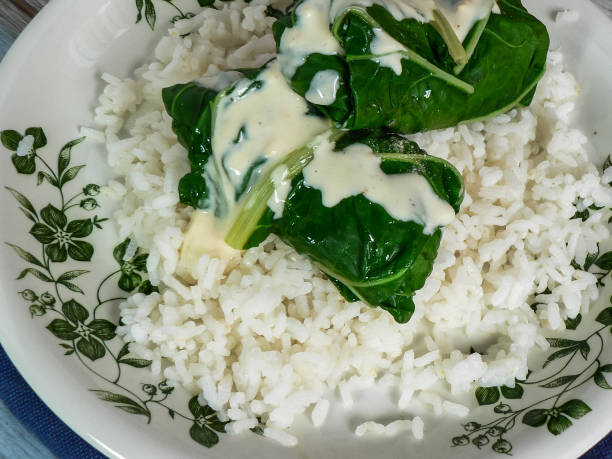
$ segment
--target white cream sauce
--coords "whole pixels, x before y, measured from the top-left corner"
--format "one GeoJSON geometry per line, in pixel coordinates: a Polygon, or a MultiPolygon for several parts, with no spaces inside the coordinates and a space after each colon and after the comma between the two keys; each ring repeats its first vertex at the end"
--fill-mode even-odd
{"type": "Polygon", "coordinates": [[[380,167],[381,158],[374,154],[368,146],[361,144],[355,144],[340,152],[333,151],[334,144],[326,138],[321,137],[314,147],[314,158],[303,170],[305,184],[321,191],[323,204],[327,207],[333,207],[345,198],[362,194],[368,199],[379,204],[394,218],[404,221],[414,221],[423,225],[425,234],[430,234],[437,228],[451,223],[455,217],[455,212],[451,205],[442,199],[436,194],[427,180],[421,175],[416,173],[396,174],[385,174],[380,167]]]}
{"type": "MultiPolygon", "coordinates": [[[[255,82],[245,78],[236,82],[232,93],[221,96],[215,113],[212,140],[213,155],[205,173],[219,183],[227,205],[226,216],[235,206],[235,190],[240,187],[252,167],[260,162],[255,174],[260,174],[287,155],[330,127],[330,122],[307,114],[307,103],[288,86],[285,78],[291,78],[309,54],[318,53],[332,55],[344,52],[330,30],[330,25],[338,14],[350,6],[366,7],[376,3],[385,6],[396,19],[415,18],[420,21],[431,21],[436,8],[443,13],[462,42],[474,23],[488,15],[494,0],[351,0],[305,0],[296,10],[297,22],[294,27],[286,29],[281,38],[278,60],[270,64],[256,79],[259,88],[248,88],[255,82]]],[[[427,233],[451,222],[455,215],[451,206],[437,196],[425,178],[418,174],[386,175],[380,168],[380,159],[365,145],[353,145],[341,153],[334,152],[330,141],[322,141],[315,149],[314,160],[303,170],[306,183],[322,191],[325,206],[334,206],[346,197],[362,194],[381,205],[395,218],[405,221],[412,220],[423,224],[427,233]]],[[[186,232],[181,252],[182,262],[194,263],[205,253],[226,258],[236,252],[223,242],[227,219],[217,219],[211,213],[196,211],[186,232]]],[[[405,48],[382,30],[376,29],[371,49],[381,64],[390,68],[397,74],[401,74],[401,53],[405,48]]],[[[323,105],[334,103],[340,76],[334,71],[323,71],[315,75],[306,97],[309,101],[323,105]]],[[[281,216],[290,186],[284,167],[272,173],[275,191],[268,204],[277,217],[281,216]]],[[[218,86],[234,81],[236,74],[227,73],[210,82],[218,86]]]]}
{"type": "Polygon", "coordinates": [[[446,18],[457,36],[460,42],[463,42],[475,23],[484,18],[490,13],[494,5],[496,6],[495,0],[437,0],[437,7],[446,18]]]}
{"type": "Polygon", "coordinates": [[[330,30],[330,26],[339,14],[351,6],[366,8],[375,4],[383,5],[393,16],[397,20],[413,18],[421,22],[429,22],[433,20],[433,12],[437,9],[445,16],[461,43],[475,23],[486,16],[490,11],[495,0],[305,0],[296,10],[297,21],[294,26],[285,30],[280,40],[279,53],[279,60],[283,74],[287,79],[291,79],[295,73],[296,69],[302,65],[309,54],[318,53],[330,55],[343,53],[342,49],[330,30]]]}
{"type": "Polygon", "coordinates": [[[337,71],[328,69],[317,72],[312,79],[308,90],[305,95],[306,100],[312,103],[322,105],[330,105],[335,101],[337,92],[340,84],[340,76],[337,71]]]}
{"type": "Polygon", "coordinates": [[[282,165],[274,170],[271,175],[271,179],[274,186],[274,192],[267,202],[267,206],[274,212],[274,218],[281,218],[283,214],[285,202],[291,189],[291,180],[288,176],[288,168],[282,165]]]}
{"type": "Polygon", "coordinates": [[[297,21],[294,26],[285,30],[280,40],[279,53],[279,60],[283,73],[287,79],[291,79],[295,72],[305,61],[308,55],[315,53],[330,55],[341,54],[342,49],[330,30],[329,11],[331,0],[305,0],[296,10],[297,21]]]}
{"type": "Polygon", "coordinates": [[[224,259],[230,258],[234,255],[240,252],[223,242],[226,230],[223,220],[215,218],[212,214],[206,211],[196,210],[192,215],[191,220],[184,234],[183,242],[180,251],[180,260],[183,265],[190,270],[193,270],[203,255],[207,254],[213,257],[224,259]]]}
{"type": "Polygon", "coordinates": [[[212,142],[213,154],[217,168],[223,168],[233,188],[239,188],[251,168],[258,162],[262,163],[255,173],[261,174],[266,167],[275,163],[293,150],[306,144],[313,137],[329,128],[331,122],[315,116],[307,115],[308,106],[302,97],[293,92],[280,72],[279,65],[275,60],[257,78],[261,85],[258,89],[246,90],[255,82],[245,78],[236,83],[235,89],[229,94],[224,95],[218,103],[215,115],[212,142]]]}
{"type": "Polygon", "coordinates": [[[401,75],[402,71],[402,59],[404,56],[400,53],[407,50],[404,46],[380,28],[374,28],[374,38],[370,44],[370,52],[378,57],[371,59],[383,67],[387,67],[393,70],[396,75],[401,75]]]}
{"type": "Polygon", "coordinates": [[[394,18],[399,21],[403,19],[410,18],[416,19],[421,22],[428,22],[433,18],[432,11],[436,8],[435,0],[331,0],[331,5],[329,18],[330,24],[347,8],[353,6],[365,8],[369,7],[375,4],[385,7],[394,18]]]}

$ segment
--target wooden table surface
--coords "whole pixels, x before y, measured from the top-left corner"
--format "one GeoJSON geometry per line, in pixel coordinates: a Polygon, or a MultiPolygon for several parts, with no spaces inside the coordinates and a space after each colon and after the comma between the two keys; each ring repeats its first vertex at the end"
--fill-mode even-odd
{"type": "MultiPolygon", "coordinates": [[[[17,421],[0,401],[0,458],[20,459],[25,458],[30,459],[49,459],[54,457],[38,440],[17,421]]],[[[27,24],[49,0],[0,0],[0,60],[2,58],[12,43],[27,24]]],[[[603,7],[612,16],[612,0],[592,0],[603,7]]]]}

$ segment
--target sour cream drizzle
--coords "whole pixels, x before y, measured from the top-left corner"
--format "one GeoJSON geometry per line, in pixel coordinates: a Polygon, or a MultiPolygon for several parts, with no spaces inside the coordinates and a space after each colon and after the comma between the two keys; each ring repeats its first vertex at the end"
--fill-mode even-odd
{"type": "MultiPolygon", "coordinates": [[[[287,82],[311,53],[340,54],[344,52],[331,32],[330,27],[337,15],[350,6],[368,7],[376,3],[386,7],[396,19],[413,18],[423,22],[431,21],[434,9],[441,10],[462,42],[475,23],[489,13],[493,0],[335,0],[306,0],[296,9],[297,23],[284,31],[280,43],[278,60],[268,65],[255,80],[244,78],[237,81],[230,93],[222,93],[216,107],[212,139],[213,154],[205,173],[219,184],[225,205],[223,220],[208,212],[196,212],[186,233],[182,249],[182,257],[208,252],[221,257],[231,256],[234,252],[222,242],[221,233],[236,206],[236,192],[244,183],[245,178],[251,173],[254,180],[287,155],[330,127],[330,122],[308,114],[307,102],[289,87],[287,82]]],[[[370,200],[379,204],[393,217],[405,221],[415,221],[424,225],[426,234],[451,222],[455,214],[453,208],[436,194],[423,176],[415,173],[387,175],[380,168],[381,160],[368,146],[358,144],[349,147],[343,152],[334,152],[332,143],[320,135],[314,149],[314,158],[303,171],[306,184],[322,191],[324,206],[334,206],[347,197],[363,194],[370,200]]],[[[371,50],[381,64],[401,74],[401,52],[406,48],[380,29],[375,29],[375,38],[371,44],[371,50]]],[[[306,95],[307,100],[322,105],[334,103],[339,83],[339,74],[327,69],[316,74],[306,95]]],[[[267,204],[277,217],[281,217],[290,185],[284,170],[280,169],[272,175],[275,191],[267,204]]],[[[234,73],[223,74],[223,85],[237,78],[234,73]]],[[[191,256],[188,264],[197,260],[191,256]]]]}
{"type": "Polygon", "coordinates": [[[407,50],[404,46],[380,28],[375,28],[374,31],[375,38],[370,42],[370,50],[372,54],[378,56],[372,59],[373,60],[383,67],[387,67],[393,70],[396,75],[401,75],[402,71],[402,62],[403,55],[400,53],[407,50]]]}
{"type": "Polygon", "coordinates": [[[330,121],[307,114],[308,106],[304,99],[294,92],[281,74],[278,62],[274,60],[254,81],[246,78],[238,81],[233,90],[221,97],[214,115],[214,125],[212,143],[215,167],[223,171],[234,189],[240,189],[249,172],[253,172],[253,179],[262,173],[264,169],[280,160],[288,153],[305,144],[313,137],[329,128],[330,121]]]}
{"type": "Polygon", "coordinates": [[[304,63],[308,55],[315,53],[330,55],[342,53],[342,49],[330,30],[329,11],[332,0],[306,0],[298,6],[295,13],[297,18],[296,25],[285,30],[280,40],[279,53],[279,60],[284,76],[289,79],[295,74],[296,69],[304,63]]]}
{"type": "Polygon", "coordinates": [[[340,75],[335,70],[323,70],[316,73],[311,81],[309,89],[305,94],[306,100],[315,104],[324,105],[330,105],[335,101],[337,92],[340,84],[340,75]]]}
{"type": "MultiPolygon", "coordinates": [[[[286,78],[291,79],[297,70],[305,61],[308,55],[315,53],[331,55],[340,54],[344,52],[331,32],[330,27],[339,14],[351,6],[366,8],[375,4],[383,6],[391,13],[396,20],[415,19],[421,22],[429,22],[433,20],[434,9],[440,11],[448,21],[460,42],[462,42],[476,22],[488,15],[495,0],[310,0],[306,0],[298,6],[295,12],[297,20],[294,26],[286,29],[281,37],[279,49],[279,61],[281,65],[282,71],[286,78]]],[[[397,64],[391,64],[388,58],[390,65],[397,69],[397,64]]]]}
{"type": "Polygon", "coordinates": [[[381,168],[381,160],[368,146],[361,144],[354,144],[339,152],[333,150],[334,144],[321,135],[314,145],[314,158],[303,170],[305,184],[321,191],[323,204],[327,207],[333,207],[346,198],[362,194],[371,201],[379,204],[394,218],[404,221],[414,221],[423,225],[425,234],[431,234],[436,228],[449,224],[455,217],[455,212],[451,205],[436,194],[427,180],[419,173],[385,174],[381,168]]]}

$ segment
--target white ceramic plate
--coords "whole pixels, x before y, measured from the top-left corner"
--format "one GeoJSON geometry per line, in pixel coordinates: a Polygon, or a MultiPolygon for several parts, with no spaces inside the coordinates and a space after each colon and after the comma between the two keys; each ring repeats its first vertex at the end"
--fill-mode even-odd
{"type": "MultiPolygon", "coordinates": [[[[118,323],[117,302],[111,299],[126,295],[117,287],[121,276],[133,276],[139,266],[120,265],[111,254],[119,242],[109,221],[101,220],[112,212],[91,184],[105,184],[107,174],[102,147],[86,142],[61,150],[68,141],[78,138],[79,127],[90,125],[96,98],[102,86],[98,75],[105,71],[124,77],[145,60],[171,17],[178,12],[168,1],[153,0],[157,18],[155,33],[145,23],[135,24],[137,0],[53,0],[23,33],[0,67],[0,130],[13,129],[23,134],[28,127],[42,127],[47,139],[36,144],[36,154],[11,163],[11,152],[2,146],[0,182],[11,190],[0,191],[0,207],[3,211],[0,239],[14,245],[2,248],[0,263],[0,339],[7,353],[36,392],[75,432],[110,457],[209,457],[294,458],[447,457],[484,457],[510,453],[518,457],[578,457],[611,430],[612,390],[605,388],[612,378],[612,353],[609,342],[612,312],[607,293],[575,330],[566,332],[565,339],[585,340],[591,350],[563,367],[570,355],[543,370],[534,372],[528,381],[545,380],[539,384],[524,384],[522,396],[490,390],[493,403],[476,408],[467,419],[426,419],[426,439],[417,443],[403,436],[389,439],[357,439],[351,433],[357,423],[367,419],[390,420],[399,415],[390,400],[366,399],[349,413],[337,406],[323,428],[317,430],[300,421],[293,431],[301,440],[298,446],[290,450],[252,433],[234,436],[219,434],[220,442],[209,450],[195,441],[206,429],[203,410],[178,389],[170,393],[143,367],[146,363],[120,351],[124,344],[114,337],[114,324],[118,323]],[[42,253],[42,244],[54,245],[60,237],[73,240],[66,261],[51,262],[42,253]],[[558,399],[557,408],[570,400],[580,400],[593,410],[587,413],[580,402],[566,404],[565,413],[550,410],[558,399]],[[567,427],[560,436],[551,435],[546,424],[558,429],[567,427]],[[529,411],[530,424],[545,424],[534,428],[522,422],[529,411]],[[55,179],[64,177],[61,191],[55,179]]],[[[612,24],[591,2],[570,0],[529,0],[526,6],[547,24],[555,47],[563,47],[570,68],[584,89],[579,124],[592,141],[600,162],[612,146],[612,24]],[[565,7],[579,10],[580,21],[565,25],[553,24],[554,13],[565,7]]],[[[174,1],[183,12],[198,10],[197,0],[174,1]]],[[[65,252],[56,245],[54,259],[62,260],[65,252]]],[[[477,407],[473,392],[466,395],[465,402],[477,407]]],[[[14,144],[16,135],[4,134],[7,145],[14,144]]],[[[532,368],[541,368],[542,355],[532,368]]]]}

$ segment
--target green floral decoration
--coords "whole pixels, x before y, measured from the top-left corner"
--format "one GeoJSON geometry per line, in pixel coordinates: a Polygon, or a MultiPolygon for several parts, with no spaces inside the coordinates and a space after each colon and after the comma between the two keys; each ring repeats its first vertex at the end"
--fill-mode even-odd
{"type": "MultiPolygon", "coordinates": [[[[113,252],[113,257],[119,265],[121,274],[117,285],[123,290],[127,292],[131,292],[135,289],[143,284],[143,274],[146,273],[146,265],[148,254],[144,253],[135,253],[130,259],[125,259],[126,252],[132,240],[128,238],[120,244],[116,246],[113,252]]],[[[149,289],[148,284],[142,288],[149,289]]]]}
{"type": "MultiPolygon", "coordinates": [[[[39,210],[24,194],[14,188],[6,187],[18,204],[20,210],[32,224],[29,234],[38,245],[39,251],[35,253],[13,243],[6,243],[27,266],[18,274],[17,279],[29,282],[28,287],[18,292],[27,305],[32,319],[54,315],[46,327],[57,339],[66,356],[71,356],[103,384],[112,390],[91,390],[99,398],[126,413],[142,416],[150,423],[153,415],[153,407],[166,410],[171,419],[182,419],[190,428],[190,435],[197,443],[210,447],[219,441],[218,433],[224,432],[224,425],[210,407],[199,405],[196,398],[189,401],[188,408],[192,414],[184,414],[168,405],[168,399],[175,389],[167,380],[156,383],[151,381],[141,382],[139,390],[129,386],[124,380],[124,370],[127,366],[133,371],[149,368],[153,361],[130,355],[129,344],[121,341],[116,335],[118,323],[115,319],[118,302],[126,300],[126,296],[117,296],[117,287],[122,291],[131,293],[137,291],[148,294],[157,290],[146,277],[147,254],[137,247],[132,257],[126,257],[130,239],[126,239],[114,248],[113,256],[119,267],[99,281],[95,294],[95,301],[90,299],[79,285],[80,277],[91,273],[86,269],[66,269],[64,262],[80,265],[91,261],[95,248],[88,238],[97,230],[101,230],[107,218],[84,218],[82,214],[100,207],[96,199],[100,192],[100,186],[93,183],[87,184],[70,197],[66,194],[71,183],[78,175],[83,165],[71,166],[72,149],[85,139],[81,138],[66,143],[57,156],[57,167],[52,167],[39,151],[48,144],[43,128],[32,127],[25,130],[24,135],[12,129],[0,132],[0,141],[12,153],[11,160],[17,174],[36,175],[36,186],[49,185],[56,193],[56,203],[48,204],[39,210]],[[83,295],[83,300],[67,296],[66,292],[83,295]],[[39,282],[49,287],[41,292],[34,282],[39,282]],[[76,212],[81,212],[79,219],[71,216],[76,212]],[[110,295],[105,293],[113,285],[110,295]],[[108,282],[117,279],[116,284],[108,282]]],[[[45,199],[52,197],[54,193],[45,193],[45,199]]],[[[141,376],[151,379],[148,371],[141,376]]]]}
{"type": "MultiPolygon", "coordinates": [[[[136,23],[140,22],[144,19],[151,29],[154,30],[157,20],[156,6],[153,0],[135,0],[135,4],[137,12],[136,23]]],[[[189,19],[195,16],[195,14],[191,12],[186,12],[177,6],[175,0],[159,0],[159,3],[165,3],[177,12],[171,19],[172,23],[182,19],[189,19]]],[[[197,5],[200,7],[214,7],[215,0],[196,0],[197,5]]],[[[224,1],[233,1],[231,0],[221,0],[224,1]]]]}
{"type": "MultiPolygon", "coordinates": [[[[475,397],[479,405],[484,406],[494,405],[493,412],[496,416],[490,421],[482,423],[471,421],[463,425],[464,433],[451,439],[451,447],[472,445],[479,449],[489,445],[494,452],[502,454],[511,454],[513,446],[506,436],[516,425],[517,421],[535,428],[545,426],[551,435],[560,435],[572,426],[574,421],[580,419],[592,411],[591,407],[582,400],[575,398],[567,398],[567,394],[591,381],[603,389],[612,389],[604,373],[612,373],[612,364],[601,361],[604,350],[603,334],[608,327],[612,333],[612,306],[604,309],[594,319],[601,326],[584,338],[577,340],[562,338],[547,338],[551,348],[557,349],[546,357],[542,365],[543,370],[555,363],[561,364],[557,370],[546,376],[534,380],[530,371],[524,381],[515,381],[514,386],[488,387],[479,387],[475,389],[475,397]],[[515,406],[522,399],[527,387],[536,386],[549,392],[546,396],[525,406],[515,406]],[[582,370],[569,372],[570,364],[577,361],[582,363],[582,370]]],[[[567,319],[565,323],[568,330],[576,330],[583,319],[579,314],[575,319],[567,319]]]]}
{"type": "Polygon", "coordinates": [[[74,345],[85,356],[91,360],[94,361],[105,356],[106,350],[103,342],[111,340],[116,337],[116,325],[105,319],[96,319],[88,321],[90,314],[85,307],[74,300],[69,300],[62,305],[62,309],[63,319],[54,319],[47,327],[57,338],[71,342],[64,346],[70,353],[74,353],[74,345]]]}
{"type": "Polygon", "coordinates": [[[194,421],[189,433],[192,439],[201,444],[207,447],[211,447],[219,442],[219,438],[216,432],[225,433],[225,425],[228,423],[220,421],[215,411],[207,405],[201,405],[198,401],[198,396],[193,396],[188,403],[188,408],[194,417],[194,421]]]}
{"type": "Polygon", "coordinates": [[[49,204],[39,212],[42,222],[35,223],[30,230],[30,234],[39,242],[46,245],[45,251],[50,260],[54,262],[65,262],[68,256],[77,261],[90,261],[94,251],[94,247],[89,242],[78,240],[89,236],[93,230],[93,223],[91,219],[80,219],[69,222],[64,212],[49,204]]]}

